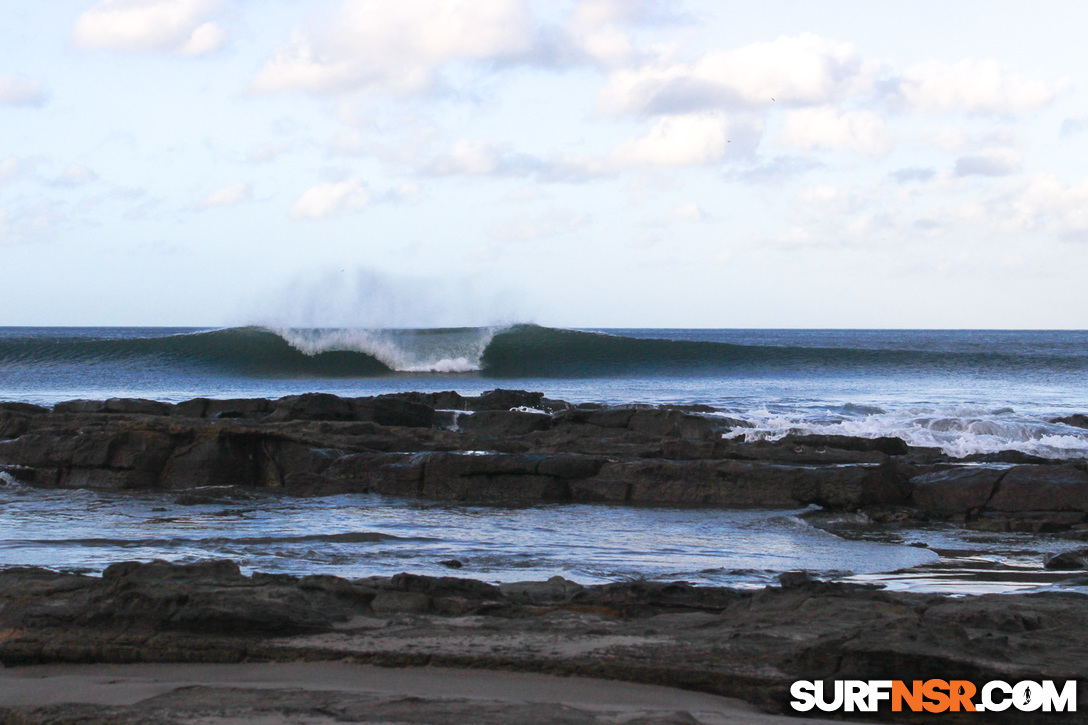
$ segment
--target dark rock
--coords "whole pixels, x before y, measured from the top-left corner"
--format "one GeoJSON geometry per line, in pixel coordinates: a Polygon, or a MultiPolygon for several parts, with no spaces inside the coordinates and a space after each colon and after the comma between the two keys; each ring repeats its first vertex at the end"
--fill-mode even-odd
{"type": "Polygon", "coordinates": [[[275,406],[272,401],[261,398],[254,399],[208,399],[204,413],[204,417],[215,419],[242,418],[260,418],[272,412],[275,406]]]}
{"type": "Polygon", "coordinates": [[[269,456],[274,469],[274,474],[281,482],[288,475],[298,473],[322,473],[345,454],[342,450],[325,448],[318,448],[293,441],[286,441],[266,442],[262,444],[262,452],[269,456]]]}
{"type": "MultiPolygon", "coordinates": [[[[179,446],[165,465],[160,478],[160,485],[167,489],[180,489],[207,486],[260,486],[267,481],[261,474],[261,443],[258,438],[220,431],[213,435],[199,438],[190,444],[179,446]]],[[[270,483],[277,486],[280,482],[273,478],[270,483]]]]}
{"type": "Polygon", "coordinates": [[[325,393],[307,393],[302,395],[285,397],[275,401],[274,410],[266,417],[270,421],[316,420],[332,421],[346,421],[353,420],[354,416],[351,404],[346,400],[334,395],[325,393]]]}
{"type": "Polygon", "coordinates": [[[1002,512],[985,511],[980,514],[967,519],[966,526],[973,529],[987,531],[1037,533],[1056,533],[1070,530],[1086,521],[1086,514],[1082,512],[1064,511],[1002,512]]]}
{"type": "Polygon", "coordinates": [[[403,591],[423,593],[434,596],[445,596],[456,595],[482,599],[499,599],[501,594],[500,589],[494,585],[474,579],[451,577],[434,577],[401,573],[392,577],[391,584],[394,588],[403,591]]]}
{"type": "Polygon", "coordinates": [[[543,393],[518,390],[495,389],[484,393],[477,397],[465,399],[469,409],[477,411],[494,410],[508,410],[519,407],[538,408],[544,397],[543,393]]]}
{"type": "Polygon", "coordinates": [[[778,578],[780,585],[784,588],[793,588],[806,585],[813,581],[808,572],[802,570],[783,572],[778,578]]]}
{"type": "Polygon", "coordinates": [[[433,499],[478,502],[517,502],[570,500],[570,488],[563,482],[552,477],[526,474],[488,474],[466,475],[454,477],[434,476],[426,468],[420,495],[433,499]]]}
{"type": "Polygon", "coordinates": [[[161,416],[167,416],[171,414],[173,406],[170,404],[152,400],[142,399],[112,398],[105,401],[105,412],[117,414],[131,414],[161,416]]]}
{"type": "Polygon", "coordinates": [[[631,501],[633,485],[622,478],[588,478],[568,482],[572,500],[587,503],[619,503],[631,501]]]}
{"type": "Polygon", "coordinates": [[[1051,419],[1050,422],[1064,424],[1075,427],[1088,429],[1088,415],[1078,413],[1067,416],[1051,419]]]}
{"type": "Polygon", "coordinates": [[[718,458],[716,442],[707,440],[675,439],[664,439],[662,443],[662,457],[672,460],[698,460],[718,458]]]}
{"type": "Polygon", "coordinates": [[[808,470],[737,461],[698,461],[682,462],[650,459],[643,461],[621,461],[604,465],[595,480],[572,483],[572,495],[579,500],[627,500],[640,503],[728,506],[792,506],[797,504],[793,494],[798,480],[809,474],[808,470]]]}
{"type": "Polygon", "coordinates": [[[32,416],[45,415],[51,412],[51,409],[38,405],[29,403],[13,401],[0,402],[0,411],[4,411],[32,416]]]}
{"type": "Polygon", "coordinates": [[[210,560],[189,564],[177,564],[161,560],[156,560],[148,563],[135,561],[112,564],[103,571],[102,578],[107,581],[135,580],[160,582],[174,580],[211,580],[215,581],[236,580],[242,577],[238,564],[230,560],[210,560]]]}
{"type": "Polygon", "coordinates": [[[517,411],[489,410],[482,410],[471,415],[465,414],[458,417],[457,424],[461,430],[495,436],[520,436],[536,431],[547,430],[551,422],[551,416],[546,414],[517,411]]]}
{"type": "Polygon", "coordinates": [[[705,439],[723,426],[709,418],[668,409],[641,409],[633,411],[626,426],[630,430],[655,436],[686,439],[705,439]]]}
{"type": "Polygon", "coordinates": [[[432,597],[424,593],[408,591],[388,590],[382,590],[377,592],[370,605],[374,612],[381,614],[410,614],[423,613],[430,610],[432,602],[432,597]]]}
{"type": "Polygon", "coordinates": [[[440,429],[453,430],[459,427],[457,423],[462,414],[460,411],[452,410],[436,410],[432,422],[432,427],[440,429]]]}
{"type": "Polygon", "coordinates": [[[861,452],[875,451],[891,456],[905,455],[911,451],[908,444],[900,438],[894,437],[887,437],[869,438],[841,435],[789,435],[780,440],[781,445],[789,445],[815,447],[822,447],[861,452]]]}
{"type": "Polygon", "coordinates": [[[424,477],[429,480],[447,479],[460,476],[483,475],[533,475],[538,473],[538,467],[545,457],[541,455],[528,455],[497,453],[432,453],[426,455],[424,477]]]}
{"type": "Polygon", "coordinates": [[[551,605],[569,601],[576,595],[584,591],[584,586],[560,576],[554,576],[543,582],[535,581],[504,583],[498,586],[500,593],[505,598],[520,604],[543,605],[551,605]]]}
{"type": "Polygon", "coordinates": [[[0,472],[5,474],[19,483],[30,484],[34,484],[37,478],[36,469],[18,465],[12,465],[0,464],[0,472]]]}
{"type": "Polygon", "coordinates": [[[112,398],[104,401],[80,400],[60,402],[55,405],[53,411],[59,414],[75,414],[100,413],[163,416],[170,415],[173,408],[171,404],[158,401],[143,399],[112,398]]]}
{"type": "Polygon", "coordinates": [[[1040,511],[1088,511],[1088,473],[1073,466],[1016,466],[1010,469],[1000,481],[997,490],[987,505],[988,510],[1011,512],[1040,511]]]}
{"type": "Polygon", "coordinates": [[[1054,570],[1073,570],[1088,569],[1088,548],[1084,548],[1076,550],[1069,551],[1056,554],[1046,555],[1044,559],[1044,568],[1054,570]]]}
{"type": "Polygon", "coordinates": [[[826,469],[812,467],[797,477],[793,495],[799,503],[815,504],[837,510],[853,510],[869,506],[891,506],[908,503],[911,495],[911,485],[893,458],[877,466],[851,466],[826,469]]]}
{"type": "Polygon", "coordinates": [[[191,418],[204,418],[207,407],[210,400],[207,398],[199,397],[175,404],[172,413],[174,417],[191,418]]]}
{"type": "Polygon", "coordinates": [[[455,391],[446,391],[426,393],[411,391],[410,392],[390,393],[376,396],[380,399],[393,399],[422,404],[434,409],[451,410],[468,410],[468,400],[455,391]]]}
{"type": "MultiPolygon", "coordinates": [[[[380,463],[369,472],[367,478],[371,490],[380,494],[394,496],[422,496],[424,484],[423,479],[427,454],[392,456],[384,463],[380,463]]],[[[334,471],[330,470],[329,475],[334,471]]]]}
{"type": "Polygon", "coordinates": [[[433,425],[435,412],[432,406],[419,402],[392,397],[379,397],[375,398],[354,398],[348,400],[354,420],[371,421],[380,425],[429,428],[433,425]]]}
{"type": "Polygon", "coordinates": [[[195,398],[175,405],[172,412],[175,417],[219,419],[248,418],[261,418],[271,412],[275,406],[273,402],[264,398],[244,399],[219,399],[195,398]]]}
{"type": "Polygon", "coordinates": [[[0,410],[0,438],[16,438],[27,432],[31,426],[31,416],[7,410],[0,410]]]}
{"type": "Polygon", "coordinates": [[[105,401],[79,399],[74,400],[59,402],[53,408],[54,413],[63,414],[106,413],[106,405],[105,401]]]}
{"type": "Polygon", "coordinates": [[[456,559],[450,559],[448,560],[442,560],[437,563],[441,565],[451,569],[460,569],[464,566],[462,562],[456,559]]]}
{"type": "Polygon", "coordinates": [[[926,511],[944,513],[966,513],[985,506],[989,500],[998,482],[1007,472],[1002,469],[970,467],[946,470],[914,477],[909,480],[913,487],[912,500],[919,507],[926,511]]]}
{"type": "Polygon", "coordinates": [[[547,413],[552,414],[563,411],[568,410],[573,407],[570,403],[560,400],[555,400],[547,398],[543,398],[537,407],[547,413]]]}
{"type": "Polygon", "coordinates": [[[964,462],[975,463],[1022,464],[1046,464],[1051,462],[1048,459],[1019,451],[1009,450],[982,454],[974,454],[960,459],[964,462]]]}
{"type": "Polygon", "coordinates": [[[703,404],[664,404],[659,406],[661,409],[670,410],[674,410],[686,413],[714,413],[718,410],[711,406],[703,404]]]}
{"type": "Polygon", "coordinates": [[[112,468],[131,469],[155,473],[162,469],[175,448],[175,440],[168,434],[152,430],[141,430],[135,429],[121,431],[110,444],[110,456],[108,464],[112,468]]]}
{"type": "Polygon", "coordinates": [[[612,428],[627,429],[631,419],[637,409],[632,406],[620,406],[618,407],[606,407],[598,409],[579,407],[572,410],[559,420],[568,420],[578,423],[583,423],[603,428],[612,428]]]}
{"type": "Polygon", "coordinates": [[[46,433],[30,432],[12,440],[0,441],[0,462],[37,468],[42,467],[103,467],[109,464],[112,454],[111,448],[119,436],[116,432],[101,430],[61,436],[46,433]]]}
{"type": "Polygon", "coordinates": [[[596,475],[607,461],[607,458],[570,454],[557,454],[542,457],[536,467],[536,472],[541,475],[545,475],[567,480],[572,479],[583,479],[596,475]]]}

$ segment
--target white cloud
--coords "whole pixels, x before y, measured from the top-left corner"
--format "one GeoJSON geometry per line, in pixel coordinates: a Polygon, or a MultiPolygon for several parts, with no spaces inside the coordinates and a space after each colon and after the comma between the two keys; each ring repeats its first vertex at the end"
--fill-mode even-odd
{"type": "Polygon", "coordinates": [[[806,32],[796,37],[781,37],[772,42],[758,43],[727,51],[711,51],[692,63],[651,63],[638,68],[618,70],[610,75],[598,98],[599,109],[610,113],[672,113],[713,108],[762,108],[775,104],[813,105],[826,103],[867,82],[865,69],[852,45],[835,42],[806,32]]]}
{"type": "Polygon", "coordinates": [[[40,81],[24,78],[16,78],[4,76],[0,76],[0,105],[25,106],[43,106],[47,97],[40,81]]]}
{"type": "Polygon", "coordinates": [[[182,55],[195,56],[210,54],[215,52],[225,45],[227,38],[227,33],[222,27],[213,22],[205,22],[194,29],[180,51],[182,55]]]}
{"type": "Polygon", "coordinates": [[[665,216],[665,223],[668,224],[676,222],[701,222],[707,220],[708,216],[705,211],[698,206],[698,204],[693,202],[679,205],[671,209],[665,216]]]}
{"type": "Polygon", "coordinates": [[[922,183],[930,181],[937,175],[934,169],[922,167],[905,167],[890,173],[889,176],[898,183],[902,184],[915,183],[922,183]]]}
{"type": "Polygon", "coordinates": [[[398,184],[390,188],[380,196],[381,200],[386,202],[397,203],[408,201],[417,198],[422,192],[421,188],[417,183],[405,181],[398,184]]]}
{"type": "Polygon", "coordinates": [[[977,154],[960,157],[956,162],[954,172],[956,176],[1003,176],[1019,171],[1023,160],[1021,151],[1017,148],[1007,147],[995,147],[982,150],[977,154]]]}
{"type": "Polygon", "coordinates": [[[162,51],[194,56],[214,53],[226,43],[227,34],[223,28],[209,19],[218,7],[218,0],[102,0],[77,18],[73,31],[73,38],[80,47],[91,50],[110,50],[130,52],[162,51]]]}
{"type": "Polygon", "coordinates": [[[647,134],[641,137],[629,139],[616,147],[610,157],[611,165],[619,169],[644,166],[677,167],[704,165],[719,162],[730,152],[745,153],[754,147],[762,130],[762,125],[753,119],[738,122],[721,112],[705,112],[694,114],[674,115],[662,117],[647,134]]]}
{"type": "Polygon", "coordinates": [[[867,156],[879,156],[889,153],[895,137],[881,116],[871,111],[841,111],[829,106],[792,110],[786,118],[778,140],[783,144],[804,150],[830,149],[846,151],[867,156]]]}
{"type": "Polygon", "coordinates": [[[561,41],[580,58],[607,67],[625,65],[637,60],[640,54],[628,29],[633,26],[647,26],[658,27],[675,22],[681,18],[673,13],[671,5],[651,0],[579,0],[564,25],[561,41]]]}
{"type": "Polygon", "coordinates": [[[493,226],[490,230],[491,238],[501,242],[523,242],[565,234],[576,230],[588,224],[591,220],[590,214],[584,212],[570,213],[564,213],[553,211],[541,216],[512,220],[493,226]]]}
{"type": "Polygon", "coordinates": [[[247,160],[251,163],[258,164],[265,163],[273,160],[290,148],[290,144],[265,144],[256,148],[247,156],[247,160]]]}
{"type": "Polygon", "coordinates": [[[202,210],[217,206],[232,206],[248,200],[250,196],[250,188],[248,184],[242,183],[235,183],[218,189],[212,192],[196,204],[196,209],[202,210]]]}
{"type": "Polygon", "coordinates": [[[434,173],[442,175],[464,174],[469,175],[486,175],[494,173],[499,167],[503,156],[508,150],[491,141],[463,139],[457,142],[448,154],[438,158],[432,165],[434,173]]]}
{"type": "Polygon", "coordinates": [[[1081,133],[1088,129],[1088,117],[1082,116],[1077,117],[1069,117],[1064,120],[1060,128],[1060,135],[1064,137],[1069,136],[1076,135],[1081,133]]]}
{"type": "Polygon", "coordinates": [[[805,204],[814,205],[822,209],[841,213],[850,211],[854,207],[853,196],[849,189],[826,184],[816,186],[804,189],[798,195],[798,200],[805,204]]]}
{"type": "Polygon", "coordinates": [[[956,126],[947,125],[937,128],[929,128],[922,132],[920,140],[923,143],[950,153],[962,151],[969,144],[969,137],[963,129],[956,126]]]}
{"type": "Polygon", "coordinates": [[[14,179],[22,173],[24,169],[23,163],[18,159],[14,157],[10,157],[0,160],[0,183],[5,183],[14,179]]]}
{"type": "Polygon", "coordinates": [[[54,183],[60,186],[78,186],[95,180],[99,177],[92,170],[85,166],[77,163],[72,163],[67,166],[55,180],[54,183]]]}
{"type": "Polygon", "coordinates": [[[319,219],[342,212],[359,210],[369,204],[371,198],[369,193],[360,181],[353,179],[341,182],[328,182],[315,185],[306,191],[295,201],[290,210],[290,217],[295,220],[310,219],[319,219]]]}
{"type": "Polygon", "coordinates": [[[436,70],[450,61],[484,61],[516,56],[531,49],[534,30],[532,18],[523,0],[475,0],[466,3],[453,0],[400,0],[394,3],[378,0],[346,0],[330,22],[315,31],[301,31],[262,66],[251,87],[258,92],[297,91],[328,93],[359,89],[374,89],[398,92],[415,92],[429,88],[436,70]]]}
{"type": "Polygon", "coordinates": [[[987,225],[1004,232],[1044,232],[1072,241],[1088,242],[1088,179],[1077,183],[1068,183],[1051,174],[1033,174],[1010,189],[997,192],[980,203],[981,218],[986,220],[987,225]]]}
{"type": "Polygon", "coordinates": [[[65,218],[61,205],[47,200],[43,200],[32,203],[15,206],[0,207],[0,246],[5,245],[27,243],[49,239],[54,233],[57,227],[65,218]]]}
{"type": "Polygon", "coordinates": [[[961,112],[999,115],[1036,109],[1048,103],[1069,86],[1066,82],[1050,83],[1008,70],[995,60],[977,60],[967,59],[954,64],[930,60],[907,68],[899,81],[898,94],[910,107],[921,112],[961,112]]]}

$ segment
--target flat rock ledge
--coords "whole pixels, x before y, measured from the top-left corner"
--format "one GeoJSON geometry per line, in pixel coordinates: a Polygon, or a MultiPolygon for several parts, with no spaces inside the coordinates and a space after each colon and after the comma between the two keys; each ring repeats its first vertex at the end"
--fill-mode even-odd
{"type": "Polygon", "coordinates": [[[316,393],[273,399],[216,400],[200,398],[176,404],[136,399],[61,402],[51,409],[24,403],[0,403],[0,474],[24,484],[48,488],[131,489],[179,492],[182,503],[212,502],[251,487],[303,496],[358,492],[477,503],[594,502],[664,505],[791,508],[815,504],[833,510],[872,512],[875,521],[950,520],[991,531],[1065,532],[1072,537],[1088,537],[1088,463],[1042,459],[1013,451],[956,460],[933,448],[910,447],[899,438],[865,438],[835,435],[790,435],[776,441],[743,442],[744,423],[705,406],[573,405],[526,391],[496,390],[471,398],[451,392],[352,398],[316,393]]]}
{"type": "MultiPolygon", "coordinates": [[[[99,577],[23,568],[0,571],[0,661],[5,667],[50,663],[206,663],[344,661],[388,666],[441,666],[576,675],[675,687],[743,699],[769,712],[789,712],[789,684],[798,679],[965,679],[980,683],[995,679],[1079,679],[1078,702],[1088,702],[1088,596],[1060,593],[963,597],[888,592],[866,586],[813,581],[799,573],[783,577],[783,585],[754,591],[642,581],[584,587],[564,579],[496,585],[471,579],[411,575],[351,580],[330,576],[243,575],[232,561],[212,561],[183,565],[161,562],[113,564],[99,577]]],[[[9,706],[0,708],[0,722],[45,722],[47,713],[9,706]]],[[[986,722],[1050,722],[1045,714],[988,713],[986,722]]],[[[958,722],[945,714],[928,721],[958,722]]]]}

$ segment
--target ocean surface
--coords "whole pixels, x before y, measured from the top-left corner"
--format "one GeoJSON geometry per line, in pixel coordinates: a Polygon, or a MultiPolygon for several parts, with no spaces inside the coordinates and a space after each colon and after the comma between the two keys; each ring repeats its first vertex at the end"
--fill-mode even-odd
{"type": "MultiPolygon", "coordinates": [[[[0,328],[0,399],[48,404],[75,398],[142,397],[174,402],[196,397],[275,397],[318,390],[352,397],[410,390],[456,390],[468,396],[498,387],[532,390],[572,402],[705,403],[754,425],[727,434],[750,439],[780,437],[791,432],[823,432],[867,436],[893,435],[958,456],[1009,449],[1069,459],[1088,458],[1088,431],[1053,421],[1058,417],[1088,410],[1088,331],[696,330],[685,329],[573,330],[512,324],[500,327],[422,330],[111,328],[0,328]]],[[[185,508],[160,495],[32,491],[0,476],[0,563],[95,570],[119,559],[232,557],[250,569],[357,576],[406,570],[449,574],[437,561],[454,558],[466,561],[462,575],[502,581],[561,575],[583,582],[645,577],[755,586],[785,570],[801,568],[836,576],[878,577],[911,588],[887,572],[936,564],[934,548],[986,550],[986,561],[1028,567],[1044,551],[1073,545],[971,534],[950,528],[903,532],[880,539],[836,536],[807,524],[799,511],[702,511],[560,505],[519,508],[461,507],[361,496],[295,501],[272,499],[185,508]]]]}

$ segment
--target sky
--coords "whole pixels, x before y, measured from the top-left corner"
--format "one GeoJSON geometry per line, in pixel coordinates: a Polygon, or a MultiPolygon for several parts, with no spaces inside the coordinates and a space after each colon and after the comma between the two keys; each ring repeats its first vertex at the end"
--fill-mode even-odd
{"type": "Polygon", "coordinates": [[[1088,43],[1088,4],[1081,2],[850,2],[778,0],[750,3],[651,0],[58,0],[9,3],[0,18],[0,325],[81,325],[423,327],[527,322],[578,327],[855,328],[1088,328],[1088,43]]]}

